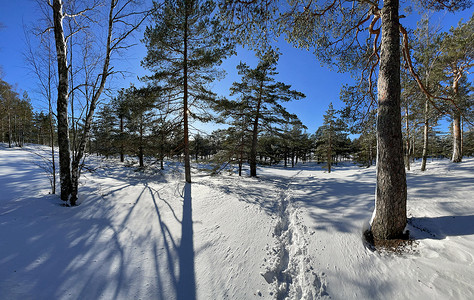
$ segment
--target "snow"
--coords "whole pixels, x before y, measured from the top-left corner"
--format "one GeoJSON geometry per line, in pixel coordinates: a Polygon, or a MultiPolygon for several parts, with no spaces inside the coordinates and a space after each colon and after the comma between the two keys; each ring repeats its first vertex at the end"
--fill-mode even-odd
{"type": "MultiPolygon", "coordinates": [[[[469,158],[459,165],[443,160],[429,161],[427,172],[420,172],[418,162],[407,172],[409,229],[415,244],[403,253],[374,252],[363,246],[362,233],[369,221],[374,207],[375,168],[361,168],[347,163],[336,167],[334,172],[328,173],[315,163],[299,164],[295,169],[278,167],[259,167],[259,179],[226,174],[210,177],[203,171],[193,170],[193,184],[185,185],[178,167],[171,163],[165,172],[151,169],[141,173],[114,160],[107,160],[92,156],[88,158],[88,165],[96,171],[85,171],[81,180],[79,206],[71,208],[61,206],[58,196],[49,194],[49,181],[43,170],[33,163],[39,157],[22,149],[10,149],[0,146],[0,299],[382,299],[474,299],[474,159],[469,158]]],[[[29,150],[38,151],[40,147],[31,145],[29,150]]]]}

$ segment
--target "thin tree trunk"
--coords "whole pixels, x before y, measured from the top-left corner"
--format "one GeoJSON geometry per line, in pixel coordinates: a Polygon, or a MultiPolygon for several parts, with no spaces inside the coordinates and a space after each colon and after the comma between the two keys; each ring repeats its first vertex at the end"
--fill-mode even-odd
{"type": "Polygon", "coordinates": [[[459,112],[455,112],[454,114],[453,121],[453,147],[452,162],[453,162],[457,163],[462,161],[461,142],[461,116],[459,112]]]}
{"type": "Polygon", "coordinates": [[[165,136],[163,132],[163,130],[161,130],[160,133],[161,138],[160,145],[159,158],[160,156],[160,169],[163,170],[164,170],[164,148],[165,136]]]}
{"type": "Polygon", "coordinates": [[[61,199],[68,202],[71,191],[71,160],[69,138],[68,109],[68,92],[69,88],[67,59],[66,52],[67,47],[64,34],[63,25],[63,17],[62,6],[63,4],[61,0],[53,0],[53,9],[54,31],[57,56],[58,72],[59,77],[58,82],[57,112],[58,126],[58,135],[59,157],[60,171],[61,199]]]}
{"type": "Polygon", "coordinates": [[[424,119],[424,126],[423,143],[422,162],[421,167],[421,171],[425,171],[426,169],[427,156],[428,146],[428,141],[429,135],[428,137],[429,129],[429,119],[428,115],[429,111],[429,99],[425,99],[424,119]]]}
{"type": "Polygon", "coordinates": [[[187,4],[185,4],[186,8],[185,16],[184,41],[184,47],[183,51],[184,61],[183,71],[184,81],[183,111],[183,115],[184,119],[183,121],[184,135],[184,154],[185,176],[185,180],[187,183],[191,183],[191,168],[190,164],[189,141],[188,116],[188,54],[188,17],[187,4]]]}
{"type": "Polygon", "coordinates": [[[252,137],[252,141],[249,161],[250,169],[250,176],[252,177],[256,177],[257,175],[257,155],[258,133],[258,127],[260,114],[260,110],[262,101],[262,95],[263,83],[264,82],[260,83],[259,93],[259,97],[257,103],[255,118],[253,124],[252,137]]]}
{"type": "Polygon", "coordinates": [[[120,151],[120,161],[123,162],[124,162],[124,140],[123,142],[124,134],[124,118],[122,114],[120,116],[120,151]]]}
{"type": "Polygon", "coordinates": [[[111,1],[110,6],[108,20],[108,28],[105,57],[103,61],[103,65],[99,85],[92,96],[84,122],[81,138],[77,147],[77,153],[74,158],[73,165],[73,177],[74,181],[71,185],[71,196],[70,203],[73,207],[76,203],[78,192],[78,182],[81,170],[79,167],[84,156],[84,151],[90,136],[90,130],[94,113],[99,99],[104,89],[106,81],[110,72],[109,68],[110,64],[110,58],[112,50],[112,34],[114,14],[114,9],[117,5],[118,1],[111,1]]]}
{"type": "Polygon", "coordinates": [[[257,150],[258,134],[258,124],[259,120],[258,113],[259,113],[257,108],[257,114],[254,121],[252,133],[252,141],[250,155],[249,161],[250,169],[250,175],[251,177],[255,177],[257,176],[256,169],[257,150]]]}
{"type": "Polygon", "coordinates": [[[405,167],[403,157],[403,142],[401,128],[400,95],[401,91],[400,82],[400,45],[398,11],[399,5],[399,0],[385,0],[381,13],[382,22],[380,64],[380,68],[377,87],[378,91],[377,137],[378,141],[377,166],[377,178],[375,210],[371,224],[371,230],[375,239],[382,240],[397,238],[403,236],[403,231],[407,223],[406,208],[407,193],[405,167]]]}
{"type": "Polygon", "coordinates": [[[139,130],[139,135],[140,133],[139,140],[139,151],[138,155],[139,159],[139,167],[142,168],[144,167],[144,158],[143,141],[143,115],[142,118],[139,130]]]}
{"type": "Polygon", "coordinates": [[[409,170],[410,170],[410,150],[411,152],[410,136],[409,123],[408,116],[409,112],[408,108],[408,104],[407,102],[405,106],[406,132],[406,140],[405,159],[406,169],[409,170]]]}

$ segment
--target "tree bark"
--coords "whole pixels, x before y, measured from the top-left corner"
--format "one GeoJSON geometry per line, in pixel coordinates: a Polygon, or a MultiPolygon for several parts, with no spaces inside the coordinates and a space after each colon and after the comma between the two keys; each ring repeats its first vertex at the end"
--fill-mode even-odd
{"type": "Polygon", "coordinates": [[[454,114],[453,121],[453,147],[452,162],[453,162],[457,163],[462,161],[461,142],[461,116],[459,112],[455,112],[454,114]]]}
{"type": "Polygon", "coordinates": [[[184,84],[183,107],[183,115],[184,143],[184,154],[185,176],[185,180],[187,183],[191,183],[191,169],[190,164],[189,141],[188,116],[188,52],[188,19],[187,2],[186,5],[185,19],[184,40],[184,45],[183,54],[184,58],[183,62],[184,62],[183,70],[184,84]]]}
{"type": "Polygon", "coordinates": [[[377,181],[375,205],[375,210],[371,224],[371,230],[375,239],[382,240],[398,238],[402,236],[407,222],[406,209],[407,192],[406,183],[406,177],[403,156],[403,142],[401,129],[400,94],[401,90],[400,83],[400,45],[398,11],[399,5],[399,0],[385,0],[381,13],[382,27],[381,51],[380,56],[380,68],[378,80],[378,100],[377,133],[378,146],[377,161],[377,181]]]}
{"type": "Polygon", "coordinates": [[[427,155],[428,147],[429,119],[428,115],[429,111],[429,99],[425,99],[424,119],[424,126],[423,143],[422,162],[421,167],[421,171],[425,171],[426,169],[427,155]]]}
{"type": "Polygon", "coordinates": [[[62,0],[53,0],[53,13],[54,31],[56,50],[57,54],[58,72],[59,79],[58,80],[57,114],[58,124],[58,139],[59,155],[61,192],[60,196],[63,201],[68,201],[71,191],[71,160],[69,138],[68,107],[68,88],[69,90],[68,76],[67,55],[66,51],[67,47],[64,34],[63,23],[62,0]]]}
{"type": "Polygon", "coordinates": [[[262,98],[261,92],[263,87],[263,83],[260,85],[259,98],[257,102],[257,105],[255,118],[253,124],[252,137],[252,141],[249,161],[250,169],[250,176],[252,177],[256,177],[257,175],[256,168],[257,170],[257,164],[256,162],[257,158],[257,154],[258,132],[258,125],[259,121],[261,104],[262,101],[261,96],[262,98]]]}

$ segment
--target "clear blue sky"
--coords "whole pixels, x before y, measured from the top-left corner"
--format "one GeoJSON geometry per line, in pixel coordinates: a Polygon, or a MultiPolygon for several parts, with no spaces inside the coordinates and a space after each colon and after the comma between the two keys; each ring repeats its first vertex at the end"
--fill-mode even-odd
{"type": "MultiPolygon", "coordinates": [[[[306,94],[305,99],[290,103],[286,106],[289,111],[296,114],[308,128],[308,133],[314,133],[318,127],[322,125],[322,117],[331,101],[336,109],[341,108],[342,104],[338,97],[343,84],[353,82],[349,75],[331,71],[325,66],[321,66],[312,53],[304,50],[295,49],[283,42],[279,44],[282,54],[278,67],[279,74],[277,80],[292,85],[293,88],[306,94]]],[[[11,84],[16,84],[18,92],[28,91],[36,109],[45,109],[45,105],[38,101],[36,82],[25,61],[24,56],[26,49],[25,42],[24,25],[30,25],[38,19],[37,5],[35,0],[18,0],[14,1],[0,0],[0,21],[4,26],[0,31],[0,63],[3,79],[11,84]]],[[[233,82],[239,80],[235,67],[241,60],[254,67],[257,61],[253,54],[245,50],[240,52],[237,57],[233,57],[224,62],[222,67],[228,74],[225,79],[214,84],[215,91],[227,97],[229,88],[233,82]]],[[[123,79],[117,79],[113,82],[115,87],[128,87],[130,82],[136,82],[136,77],[146,73],[140,66],[140,61],[146,53],[146,49],[142,44],[134,48],[126,61],[120,62],[123,68],[135,74],[129,78],[123,79]]],[[[438,13],[432,19],[433,23],[439,22],[443,30],[447,30],[452,26],[456,26],[462,17],[465,21],[471,17],[472,9],[454,14],[438,13]]],[[[410,27],[415,28],[418,16],[412,16],[402,21],[410,27]]],[[[209,131],[213,127],[206,126],[205,130],[209,131]]],[[[141,38],[142,34],[138,34],[137,39],[141,38]]]]}

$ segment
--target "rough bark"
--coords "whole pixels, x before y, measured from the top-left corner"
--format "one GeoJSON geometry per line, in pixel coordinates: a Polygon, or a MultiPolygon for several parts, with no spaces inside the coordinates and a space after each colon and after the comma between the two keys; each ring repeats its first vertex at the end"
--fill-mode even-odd
{"type": "Polygon", "coordinates": [[[375,239],[383,240],[401,237],[407,221],[406,212],[406,201],[407,197],[406,178],[403,156],[403,144],[401,128],[400,95],[400,50],[399,23],[398,16],[399,0],[385,0],[381,13],[382,25],[382,32],[379,75],[378,80],[378,105],[377,128],[378,151],[377,156],[377,183],[374,215],[371,224],[371,230],[375,239]]]}
{"type": "Polygon", "coordinates": [[[462,161],[461,142],[461,117],[460,113],[456,112],[455,113],[453,119],[453,147],[452,162],[456,162],[457,163],[462,161]]]}
{"type": "Polygon", "coordinates": [[[57,56],[58,72],[58,83],[57,110],[58,132],[59,163],[60,167],[60,178],[61,192],[60,196],[63,201],[68,201],[71,191],[71,160],[69,134],[68,113],[68,95],[69,85],[68,81],[67,50],[66,42],[64,34],[63,23],[62,0],[53,0],[53,11],[54,33],[57,56]]]}

